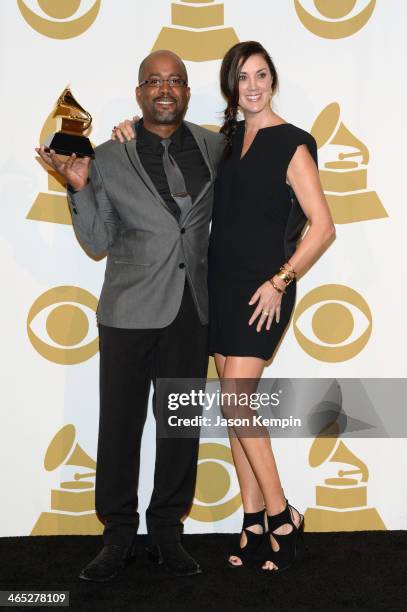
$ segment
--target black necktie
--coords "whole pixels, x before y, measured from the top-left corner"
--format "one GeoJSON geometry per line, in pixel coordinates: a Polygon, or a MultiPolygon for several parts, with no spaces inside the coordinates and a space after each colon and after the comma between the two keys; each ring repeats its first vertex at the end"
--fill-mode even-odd
{"type": "Polygon", "coordinates": [[[172,156],[170,155],[168,150],[171,143],[171,139],[162,139],[161,143],[163,147],[163,164],[164,170],[168,183],[172,197],[179,207],[181,212],[179,222],[182,223],[187,213],[192,206],[192,200],[187,191],[185,181],[182,173],[178,165],[172,156]]]}

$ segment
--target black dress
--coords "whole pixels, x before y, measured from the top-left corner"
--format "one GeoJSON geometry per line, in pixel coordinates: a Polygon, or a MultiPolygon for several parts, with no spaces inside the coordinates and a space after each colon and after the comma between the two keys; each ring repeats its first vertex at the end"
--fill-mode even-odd
{"type": "Polygon", "coordinates": [[[270,330],[266,330],[264,324],[260,333],[256,331],[257,320],[249,327],[248,322],[257,305],[249,306],[248,302],[257,288],[276,273],[295,251],[296,245],[307,219],[291,188],[286,182],[287,168],[299,144],[306,144],[317,165],[317,146],[314,138],[307,132],[289,123],[260,129],[244,157],[240,159],[244,137],[244,120],[238,124],[233,140],[231,155],[221,161],[215,186],[215,199],[209,250],[209,268],[208,279],[210,314],[210,353],[219,353],[226,356],[253,356],[268,360],[273,354],[290,320],[296,297],[296,285],[295,281],[288,286],[282,299],[280,322],[273,321],[270,330]]]}

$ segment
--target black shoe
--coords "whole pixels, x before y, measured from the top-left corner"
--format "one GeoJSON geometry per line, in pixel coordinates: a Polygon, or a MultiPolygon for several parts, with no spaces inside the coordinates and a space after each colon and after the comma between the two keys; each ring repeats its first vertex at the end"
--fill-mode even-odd
{"type": "Polygon", "coordinates": [[[260,546],[263,542],[265,529],[265,510],[264,509],[253,513],[244,513],[242,532],[245,533],[247,542],[244,547],[239,546],[236,550],[231,553],[228,560],[229,565],[234,568],[240,568],[246,565],[253,564],[256,559],[256,554],[258,551],[260,546]],[[249,527],[257,526],[258,524],[262,529],[261,533],[257,533],[250,530],[249,527]],[[243,563],[235,563],[229,560],[233,556],[240,558],[243,563]]]}
{"type": "Polygon", "coordinates": [[[79,578],[83,580],[99,582],[106,582],[115,578],[119,573],[135,556],[135,545],[127,546],[111,544],[105,545],[99,553],[79,574],[79,578]]]}
{"type": "Polygon", "coordinates": [[[161,565],[169,572],[176,576],[190,576],[202,573],[202,569],[192,556],[185,550],[181,543],[179,532],[175,536],[173,531],[161,534],[154,539],[156,543],[147,548],[148,559],[161,565]]]}
{"type": "Polygon", "coordinates": [[[262,571],[280,572],[290,567],[297,557],[299,537],[303,537],[304,521],[304,516],[299,513],[300,521],[298,525],[294,524],[293,506],[291,506],[286,498],[286,507],[282,512],[276,515],[267,515],[268,529],[269,556],[268,560],[272,561],[277,568],[270,570],[264,570],[262,571]],[[284,524],[289,524],[292,528],[290,532],[286,534],[279,534],[274,532],[284,524]],[[279,547],[277,551],[273,550],[270,537],[271,535],[276,540],[279,547]]]}

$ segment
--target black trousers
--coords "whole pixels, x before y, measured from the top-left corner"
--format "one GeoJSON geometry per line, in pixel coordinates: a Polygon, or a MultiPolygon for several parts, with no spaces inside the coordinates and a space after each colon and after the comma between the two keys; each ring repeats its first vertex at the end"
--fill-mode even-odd
{"type": "MultiPolygon", "coordinates": [[[[208,326],[201,324],[189,289],[186,283],[180,309],[174,321],[167,327],[160,329],[124,329],[99,325],[100,361],[100,410],[96,478],[96,510],[105,523],[104,543],[129,545],[135,536],[139,524],[138,503],[138,491],[141,439],[147,412],[150,383],[155,384],[157,378],[206,378],[208,359],[208,326]]],[[[153,494],[146,513],[148,530],[153,536],[163,530],[180,529],[180,520],[188,511],[192,503],[195,488],[199,440],[195,438],[187,439],[157,438],[153,494]]],[[[153,401],[155,418],[162,418],[163,410],[156,410],[153,401]]]]}

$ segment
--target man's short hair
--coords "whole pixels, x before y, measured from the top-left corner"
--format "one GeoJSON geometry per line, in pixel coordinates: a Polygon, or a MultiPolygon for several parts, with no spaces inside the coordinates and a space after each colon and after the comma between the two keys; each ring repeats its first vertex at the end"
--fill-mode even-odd
{"type": "Polygon", "coordinates": [[[171,51],[163,49],[164,50],[158,50],[151,53],[143,59],[139,67],[138,78],[139,84],[143,79],[143,75],[146,63],[152,56],[160,54],[165,54],[172,55],[180,64],[184,72],[186,80],[188,80],[188,76],[186,67],[182,59],[178,55],[171,51]]]}

